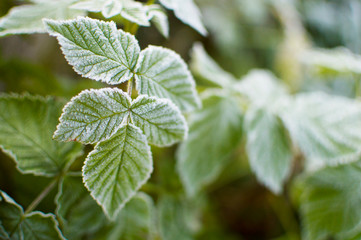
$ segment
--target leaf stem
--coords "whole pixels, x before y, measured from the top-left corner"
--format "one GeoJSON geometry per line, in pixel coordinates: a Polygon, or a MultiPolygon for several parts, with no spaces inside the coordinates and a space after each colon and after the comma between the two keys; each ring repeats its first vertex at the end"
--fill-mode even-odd
{"type": "Polygon", "coordinates": [[[146,5],[150,5],[154,4],[155,0],[148,0],[146,4],[146,5]]]}
{"type": "Polygon", "coordinates": [[[49,193],[57,184],[59,180],[59,177],[57,177],[53,179],[45,188],[33,201],[27,208],[24,213],[24,215],[28,214],[29,213],[35,209],[38,205],[49,193]]]}
{"type": "Polygon", "coordinates": [[[127,92],[130,97],[132,96],[132,90],[133,82],[133,78],[132,78],[128,81],[127,92]]]}

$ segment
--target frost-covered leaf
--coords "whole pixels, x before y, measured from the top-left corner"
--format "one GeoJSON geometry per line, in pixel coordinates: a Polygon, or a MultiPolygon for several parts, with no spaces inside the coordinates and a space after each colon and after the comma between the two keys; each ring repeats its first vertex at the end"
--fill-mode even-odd
{"type": "Polygon", "coordinates": [[[224,87],[228,87],[232,86],[232,84],[236,82],[236,79],[229,73],[225,71],[208,55],[203,47],[200,43],[196,43],[193,47],[192,52],[192,56],[191,69],[193,74],[201,78],[219,86],[224,87]]]}
{"type": "Polygon", "coordinates": [[[186,190],[189,195],[194,195],[205,185],[215,179],[230,158],[231,153],[235,150],[241,138],[242,130],[242,116],[238,102],[229,96],[215,95],[208,95],[203,100],[203,108],[191,115],[189,123],[190,128],[188,138],[182,144],[178,150],[177,163],[178,170],[186,190]]]}
{"type": "Polygon", "coordinates": [[[235,89],[240,93],[248,98],[251,104],[255,106],[272,107],[275,103],[275,101],[278,101],[281,97],[286,96],[287,92],[284,86],[282,86],[278,80],[271,72],[263,70],[251,70],[246,76],[242,78],[240,82],[236,84],[235,89]]]}
{"type": "Polygon", "coordinates": [[[179,55],[172,51],[161,47],[151,46],[141,52],[141,56],[135,77],[138,91],[142,94],[144,94],[161,98],[167,98],[171,100],[184,111],[190,111],[199,106],[199,100],[195,90],[195,84],[193,78],[184,62],[179,55]]]}
{"type": "Polygon", "coordinates": [[[352,73],[361,74],[361,56],[353,53],[349,50],[345,48],[337,48],[335,49],[313,49],[305,52],[302,57],[302,62],[315,68],[320,71],[327,71],[339,73],[352,73]]]}
{"type": "Polygon", "coordinates": [[[85,143],[95,143],[107,139],[117,132],[121,125],[127,118],[131,100],[129,96],[120,89],[112,88],[104,88],[97,90],[85,90],[75,97],[64,107],[63,112],[60,118],[60,122],[54,135],[55,139],[63,141],[79,141],[85,143]]]}
{"type": "Polygon", "coordinates": [[[173,196],[164,195],[160,199],[158,205],[158,217],[160,234],[163,240],[189,240],[193,239],[192,234],[190,227],[191,223],[189,217],[189,213],[190,209],[187,205],[186,199],[180,199],[173,196]]]}
{"type": "Polygon", "coordinates": [[[4,110],[0,112],[0,147],[3,151],[11,156],[15,160],[20,171],[24,173],[32,173],[36,175],[53,176],[63,171],[66,166],[71,163],[74,159],[82,153],[82,148],[80,144],[76,143],[62,143],[52,140],[52,134],[56,128],[62,105],[51,98],[34,97],[30,96],[8,95],[3,95],[0,95],[0,109],[4,110]]]}
{"type": "Polygon", "coordinates": [[[304,227],[304,234],[305,239],[319,240],[330,239],[349,240],[355,235],[361,233],[361,213],[358,209],[361,203],[361,189],[360,185],[361,179],[361,168],[359,163],[354,164],[344,165],[333,168],[326,168],[320,171],[316,172],[306,180],[301,198],[301,214],[304,227]]]}
{"type": "Polygon", "coordinates": [[[325,165],[335,165],[354,161],[358,160],[361,153],[361,104],[353,100],[342,97],[328,95],[323,93],[305,93],[297,96],[293,99],[289,100],[289,104],[285,104],[280,115],[292,138],[306,156],[307,164],[309,169],[319,168],[325,165]]]}
{"type": "Polygon", "coordinates": [[[174,11],[176,17],[186,24],[190,26],[196,30],[205,37],[207,35],[207,31],[204,26],[201,19],[201,14],[198,8],[194,2],[193,0],[160,0],[160,3],[165,6],[165,7],[174,11]]]}
{"type": "Polygon", "coordinates": [[[72,5],[71,7],[72,9],[76,9],[83,10],[91,12],[101,12],[105,18],[110,18],[120,14],[123,6],[121,1],[117,0],[82,0],[84,1],[79,1],[72,5]]]}
{"type": "Polygon", "coordinates": [[[281,193],[283,183],[290,173],[291,167],[292,153],[290,144],[285,131],[280,120],[273,114],[266,109],[258,108],[254,108],[247,111],[244,122],[245,122],[244,128],[247,133],[247,143],[246,147],[251,168],[255,173],[258,179],[275,193],[281,193]]]}
{"type": "Polygon", "coordinates": [[[64,235],[69,239],[77,239],[86,234],[90,234],[95,232],[108,221],[107,220],[101,208],[91,196],[85,187],[80,176],[65,176],[59,187],[59,191],[56,200],[57,207],[56,212],[57,216],[61,219],[63,228],[64,235]]]}
{"type": "Polygon", "coordinates": [[[51,240],[65,240],[61,234],[58,228],[58,224],[53,214],[45,214],[41,212],[36,211],[28,214],[24,214],[22,207],[18,204],[4,192],[0,191],[0,218],[2,221],[2,225],[9,234],[11,239],[22,239],[51,240]]]}
{"type": "Polygon", "coordinates": [[[132,125],[123,125],[116,134],[109,139],[96,145],[95,149],[88,155],[83,170],[83,176],[86,187],[90,190],[91,194],[102,207],[105,212],[111,219],[115,218],[122,207],[135,195],[137,190],[148,180],[152,171],[152,158],[149,145],[148,147],[146,136],[143,135],[140,129],[132,125]]]}
{"type": "Polygon", "coordinates": [[[42,19],[45,18],[60,20],[70,19],[84,14],[85,12],[73,9],[69,9],[69,7],[75,0],[65,0],[59,1],[55,0],[51,0],[37,3],[18,6],[11,9],[9,13],[0,19],[0,37],[3,36],[13,34],[20,34],[39,33],[46,32],[43,24],[42,19]]]}
{"type": "Polygon", "coordinates": [[[127,0],[129,1],[124,1],[124,5],[121,13],[122,17],[141,26],[150,26],[148,11],[148,7],[139,2],[131,1],[127,0]]]}
{"type": "Polygon", "coordinates": [[[74,68],[74,70],[83,76],[99,81],[105,82],[109,84],[118,84],[127,81],[133,77],[133,72],[138,60],[140,49],[137,41],[134,36],[121,30],[118,30],[114,22],[106,22],[93,19],[80,17],[74,20],[64,21],[43,20],[46,26],[48,31],[51,35],[56,36],[60,44],[66,59],[74,68]]]}
{"type": "Polygon", "coordinates": [[[148,12],[149,18],[162,35],[167,38],[169,37],[169,25],[168,18],[165,12],[159,5],[154,4],[148,6],[148,12]]]}
{"type": "Polygon", "coordinates": [[[130,115],[134,125],[140,128],[147,137],[150,143],[160,146],[166,146],[182,140],[186,137],[187,131],[187,125],[185,120],[178,108],[168,99],[162,99],[141,95],[132,103],[130,115]]]}

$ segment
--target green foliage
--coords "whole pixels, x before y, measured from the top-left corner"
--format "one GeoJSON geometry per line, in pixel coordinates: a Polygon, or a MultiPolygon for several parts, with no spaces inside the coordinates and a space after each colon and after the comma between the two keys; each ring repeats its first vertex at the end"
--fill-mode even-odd
{"type": "Polygon", "coordinates": [[[0,108],[7,110],[0,113],[0,145],[1,149],[12,157],[15,161],[20,171],[24,173],[32,173],[36,175],[49,176],[55,176],[59,174],[69,166],[82,152],[82,146],[76,143],[63,143],[52,141],[52,133],[55,128],[58,121],[58,117],[61,110],[62,104],[52,98],[46,98],[29,96],[9,95],[2,94],[0,97],[0,108]]]}

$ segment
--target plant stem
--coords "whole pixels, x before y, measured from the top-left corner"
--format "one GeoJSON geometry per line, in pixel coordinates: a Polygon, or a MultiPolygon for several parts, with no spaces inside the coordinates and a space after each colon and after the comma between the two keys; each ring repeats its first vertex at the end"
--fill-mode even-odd
{"type": "Polygon", "coordinates": [[[35,209],[38,205],[49,193],[57,184],[59,180],[59,177],[57,177],[51,181],[45,188],[33,201],[27,208],[24,213],[24,215],[28,214],[29,213],[35,209]]]}
{"type": "Polygon", "coordinates": [[[132,78],[128,81],[127,92],[130,97],[132,96],[132,92],[133,78],[132,78]]]}
{"type": "Polygon", "coordinates": [[[146,5],[150,5],[154,4],[155,0],[148,0],[146,4],[146,5]]]}

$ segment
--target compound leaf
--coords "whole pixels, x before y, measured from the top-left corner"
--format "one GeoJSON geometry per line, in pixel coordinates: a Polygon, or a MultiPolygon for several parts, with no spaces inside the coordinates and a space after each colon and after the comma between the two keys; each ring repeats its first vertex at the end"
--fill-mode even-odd
{"type": "Polygon", "coordinates": [[[55,139],[63,141],[79,141],[85,143],[94,143],[107,139],[117,132],[123,122],[127,118],[131,100],[126,93],[121,90],[114,88],[104,88],[97,90],[85,90],[75,97],[64,107],[63,112],[60,118],[60,122],[54,135],[55,139]]]}
{"type": "Polygon", "coordinates": [[[85,187],[80,176],[65,176],[59,186],[59,191],[56,197],[56,205],[57,203],[56,213],[63,223],[63,234],[69,239],[76,239],[81,237],[85,234],[90,234],[95,232],[106,223],[106,218],[101,208],[91,196],[85,187]]]}
{"type": "Polygon", "coordinates": [[[70,19],[83,14],[85,12],[73,9],[69,9],[69,7],[75,0],[65,0],[61,1],[53,0],[48,0],[50,1],[45,1],[34,4],[29,4],[16,7],[12,8],[9,13],[0,19],[0,37],[3,36],[13,34],[22,34],[39,33],[46,32],[43,24],[42,19],[45,18],[60,20],[70,19]]]}
{"type": "Polygon", "coordinates": [[[3,151],[11,156],[15,160],[20,171],[24,173],[32,173],[36,175],[53,176],[59,173],[78,156],[82,153],[82,146],[77,143],[62,143],[52,140],[52,134],[56,126],[62,105],[51,98],[34,97],[27,95],[23,96],[15,95],[0,95],[0,108],[4,110],[0,112],[0,147],[3,151]]]}
{"type": "Polygon", "coordinates": [[[310,170],[328,165],[335,165],[354,161],[358,160],[361,153],[361,104],[353,100],[342,97],[332,96],[322,93],[307,93],[300,94],[293,99],[289,100],[289,104],[285,104],[280,115],[291,136],[294,141],[300,148],[307,158],[307,165],[310,170]]]}
{"type": "Polygon", "coordinates": [[[160,0],[160,3],[165,6],[165,7],[174,11],[176,17],[186,24],[190,26],[196,30],[205,37],[207,35],[207,31],[204,26],[201,19],[201,14],[198,8],[194,2],[193,0],[160,0]]]}
{"type": "Polygon", "coordinates": [[[43,20],[49,33],[57,38],[67,61],[74,67],[74,70],[83,76],[94,80],[101,81],[111,84],[118,84],[126,81],[132,78],[134,69],[138,60],[140,49],[137,41],[134,36],[121,30],[118,30],[114,22],[107,22],[86,18],[80,17],[74,20],[64,21],[43,20]]]}
{"type": "Polygon", "coordinates": [[[216,94],[207,96],[203,99],[203,108],[190,116],[189,124],[190,128],[188,138],[183,142],[178,150],[177,159],[178,170],[188,195],[194,195],[205,185],[215,179],[230,158],[231,153],[235,150],[241,138],[242,128],[242,114],[236,101],[228,96],[217,95],[216,94]]]}
{"type": "Polygon", "coordinates": [[[255,173],[258,179],[275,193],[281,193],[283,183],[290,173],[291,167],[292,153],[290,144],[285,131],[280,120],[273,114],[265,109],[259,108],[253,108],[246,112],[244,128],[247,133],[247,142],[246,146],[251,168],[255,173]]]}
{"type": "Polygon", "coordinates": [[[7,232],[11,234],[11,239],[36,239],[41,240],[56,239],[65,240],[61,234],[58,228],[58,224],[56,220],[54,215],[50,214],[46,214],[39,212],[32,212],[28,214],[24,214],[22,207],[18,204],[4,192],[0,191],[0,219],[2,219],[2,225],[7,232]]]}
{"type": "Polygon", "coordinates": [[[357,210],[361,203],[360,185],[361,177],[361,168],[359,163],[355,163],[331,168],[326,168],[320,171],[315,172],[313,175],[308,177],[305,182],[301,197],[301,213],[304,229],[305,239],[310,239],[321,240],[330,238],[339,239],[352,239],[353,236],[361,233],[361,213],[357,210]]]}
{"type": "Polygon", "coordinates": [[[109,139],[96,145],[95,149],[88,155],[83,170],[83,176],[86,187],[90,190],[91,194],[102,207],[105,212],[111,219],[115,219],[118,213],[123,206],[127,202],[135,195],[137,190],[148,180],[152,171],[152,158],[149,145],[148,147],[146,136],[144,136],[139,128],[129,124],[121,127],[116,134],[109,139]]]}
{"type": "Polygon", "coordinates": [[[194,81],[185,63],[178,54],[168,49],[154,46],[150,46],[141,52],[141,59],[137,68],[135,77],[138,91],[142,94],[144,94],[161,98],[167,98],[173,101],[182,111],[190,111],[199,106],[199,100],[196,93],[194,81]]]}
{"type": "Polygon", "coordinates": [[[130,115],[134,125],[140,128],[147,137],[150,143],[160,146],[165,146],[170,145],[185,138],[187,133],[187,128],[186,121],[177,107],[168,99],[162,99],[141,95],[132,103],[130,115]]]}

